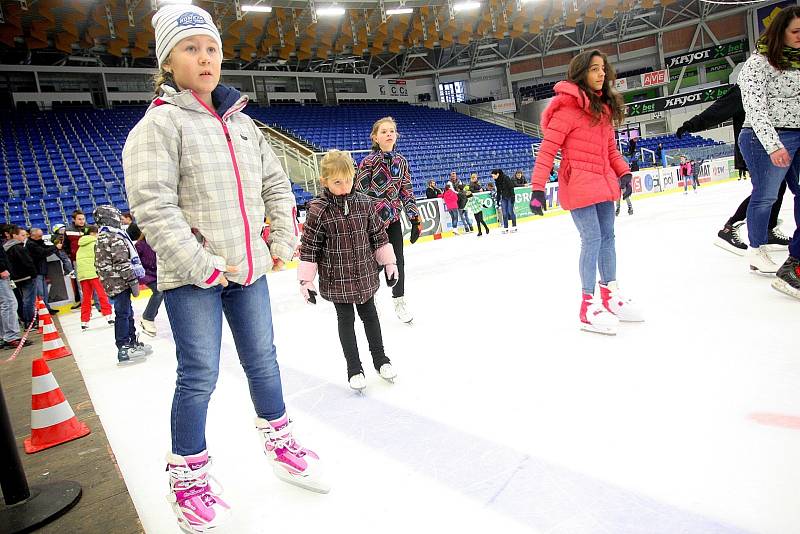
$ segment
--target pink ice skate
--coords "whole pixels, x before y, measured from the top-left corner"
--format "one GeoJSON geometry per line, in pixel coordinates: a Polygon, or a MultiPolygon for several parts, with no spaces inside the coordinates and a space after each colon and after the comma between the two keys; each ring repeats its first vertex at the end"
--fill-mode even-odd
{"type": "Polygon", "coordinates": [[[328,493],[330,488],[321,478],[319,456],[314,452],[299,445],[295,440],[292,434],[293,422],[285,415],[279,419],[271,422],[261,418],[256,418],[255,422],[261,441],[264,453],[273,461],[273,470],[276,476],[284,481],[318,493],[328,493]]]}
{"type": "Polygon", "coordinates": [[[214,478],[207,474],[212,462],[206,451],[190,456],[179,456],[171,453],[167,455],[170,488],[171,492],[167,499],[171,504],[179,525],[183,531],[191,534],[209,532],[224,523],[230,517],[230,507],[219,496],[221,489],[217,492],[210,487],[209,480],[214,478]]]}
{"type": "Polygon", "coordinates": [[[582,298],[582,303],[580,311],[580,326],[582,330],[607,335],[616,335],[616,331],[619,321],[617,317],[611,313],[596,300],[592,294],[583,293],[582,298]]]}

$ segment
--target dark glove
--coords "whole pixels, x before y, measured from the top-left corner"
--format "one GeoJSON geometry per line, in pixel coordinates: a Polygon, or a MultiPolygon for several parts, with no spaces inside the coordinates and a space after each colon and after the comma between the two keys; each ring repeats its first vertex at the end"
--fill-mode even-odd
{"type": "Polygon", "coordinates": [[[619,184],[622,194],[622,200],[626,199],[630,197],[632,193],[632,187],[631,182],[632,178],[632,174],[628,173],[619,178],[619,184]]]}
{"type": "Polygon", "coordinates": [[[393,287],[397,283],[399,276],[399,272],[396,264],[389,264],[384,266],[384,271],[386,282],[388,287],[393,287]]]}
{"type": "Polygon", "coordinates": [[[531,211],[533,215],[543,216],[546,209],[546,200],[544,191],[534,190],[533,189],[529,206],[531,211]]]}
{"type": "Polygon", "coordinates": [[[413,244],[418,240],[421,234],[422,228],[422,223],[420,217],[415,218],[410,220],[411,225],[411,229],[410,242],[413,244]]]}
{"type": "Polygon", "coordinates": [[[681,125],[683,126],[679,127],[675,134],[677,138],[680,138],[687,133],[688,133],[688,129],[685,125],[681,125]]]}
{"type": "Polygon", "coordinates": [[[131,292],[133,297],[138,297],[140,292],[140,287],[138,281],[137,282],[130,285],[131,292]]]}

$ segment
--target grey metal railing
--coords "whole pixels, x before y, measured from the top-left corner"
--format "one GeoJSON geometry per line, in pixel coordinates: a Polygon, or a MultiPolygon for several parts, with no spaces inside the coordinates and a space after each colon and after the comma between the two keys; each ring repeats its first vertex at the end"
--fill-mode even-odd
{"type": "Polygon", "coordinates": [[[469,105],[462,103],[456,103],[452,105],[452,109],[460,113],[504,127],[508,128],[533,137],[543,138],[543,133],[540,126],[536,124],[520,120],[504,114],[495,113],[491,111],[476,105],[469,105]]]}

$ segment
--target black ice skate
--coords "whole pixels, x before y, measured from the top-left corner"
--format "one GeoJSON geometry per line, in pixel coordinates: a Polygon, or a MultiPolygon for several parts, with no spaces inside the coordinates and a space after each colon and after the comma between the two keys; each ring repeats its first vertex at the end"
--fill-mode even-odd
{"type": "Polygon", "coordinates": [[[776,274],[776,280],[772,282],[772,287],[779,291],[795,298],[800,299],[800,260],[790,256],[778,270],[776,274]]]}
{"type": "Polygon", "coordinates": [[[726,224],[723,229],[718,232],[718,237],[715,241],[715,245],[719,246],[719,247],[741,256],[745,254],[747,247],[740,239],[738,233],[738,226],[726,224]]]}

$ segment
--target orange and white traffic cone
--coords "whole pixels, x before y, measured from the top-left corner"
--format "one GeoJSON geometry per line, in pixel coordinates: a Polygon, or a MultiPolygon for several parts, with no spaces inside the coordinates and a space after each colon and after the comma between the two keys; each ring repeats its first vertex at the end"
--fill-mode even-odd
{"type": "Polygon", "coordinates": [[[83,423],[78,421],[70,405],[63,394],[58,384],[43,358],[32,361],[32,394],[31,437],[24,440],[24,446],[28,455],[84,436],[90,433],[90,429],[83,423]]]}
{"type": "Polygon", "coordinates": [[[44,320],[44,316],[50,316],[49,311],[44,303],[43,299],[37,296],[36,299],[36,307],[38,319],[38,330],[39,334],[43,333],[44,320]]]}
{"type": "Polygon", "coordinates": [[[65,345],[52,321],[52,317],[44,308],[45,313],[43,316],[43,338],[42,355],[43,359],[47,361],[72,355],[72,352],[65,345]]]}

